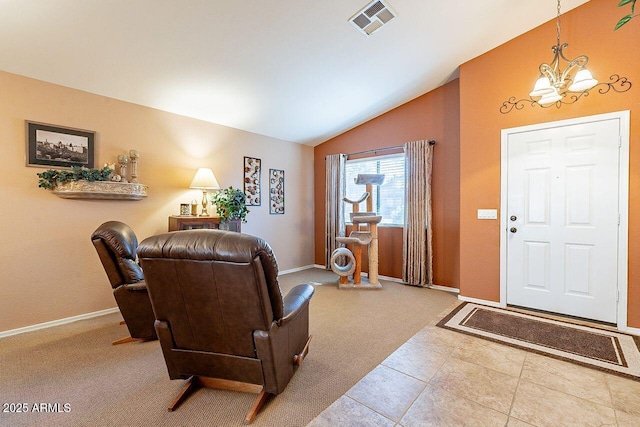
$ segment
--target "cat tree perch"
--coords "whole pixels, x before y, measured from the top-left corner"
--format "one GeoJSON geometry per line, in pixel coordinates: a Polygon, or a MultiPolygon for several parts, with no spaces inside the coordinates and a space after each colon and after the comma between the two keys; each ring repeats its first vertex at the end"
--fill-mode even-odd
{"type": "Polygon", "coordinates": [[[385,174],[358,174],[355,183],[359,185],[365,185],[365,192],[359,200],[342,199],[344,202],[352,204],[351,220],[356,230],[352,231],[348,237],[337,237],[336,242],[351,246],[353,251],[345,247],[338,248],[332,254],[330,262],[332,270],[340,277],[338,283],[340,289],[346,288],[357,289],[378,289],[383,288],[378,279],[378,231],[377,226],[383,219],[373,211],[371,195],[373,185],[381,185],[384,180],[385,174]],[[361,278],[361,268],[362,250],[364,246],[368,247],[368,253],[369,265],[367,278],[361,278]],[[359,204],[366,200],[366,212],[359,212],[359,204]],[[339,264],[340,258],[348,260],[344,266],[339,264]],[[348,278],[352,274],[352,281],[348,278]]]}

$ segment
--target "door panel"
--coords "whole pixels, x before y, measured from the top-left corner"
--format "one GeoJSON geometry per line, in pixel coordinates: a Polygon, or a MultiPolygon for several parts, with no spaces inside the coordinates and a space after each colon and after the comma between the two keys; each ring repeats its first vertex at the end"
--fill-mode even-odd
{"type": "Polygon", "coordinates": [[[524,241],[525,251],[525,276],[526,280],[524,284],[526,288],[548,291],[550,291],[549,282],[550,284],[549,275],[550,257],[549,242],[530,242],[524,241]]]}
{"type": "Polygon", "coordinates": [[[609,322],[616,322],[618,235],[619,120],[613,119],[509,134],[507,153],[507,215],[516,219],[508,221],[507,252],[507,304],[527,307],[609,322]]]}

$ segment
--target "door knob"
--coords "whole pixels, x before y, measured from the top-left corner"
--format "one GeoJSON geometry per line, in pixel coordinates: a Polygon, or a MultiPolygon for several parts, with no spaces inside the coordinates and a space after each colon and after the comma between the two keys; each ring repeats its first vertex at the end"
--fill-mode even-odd
{"type": "Polygon", "coordinates": [[[518,218],[514,215],[512,215],[511,217],[510,215],[510,220],[512,221],[516,221],[517,219],[518,218]]]}
{"type": "Polygon", "coordinates": [[[511,227],[510,230],[511,233],[515,233],[517,232],[517,228],[515,227],[511,227]]]}

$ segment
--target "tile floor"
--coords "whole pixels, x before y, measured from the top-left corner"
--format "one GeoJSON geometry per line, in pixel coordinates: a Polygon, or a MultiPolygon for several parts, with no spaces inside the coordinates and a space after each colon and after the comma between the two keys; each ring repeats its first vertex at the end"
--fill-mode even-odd
{"type": "Polygon", "coordinates": [[[514,427],[537,426],[640,426],[640,382],[631,380],[436,327],[438,319],[411,338],[309,424],[310,427],[361,426],[505,426],[514,427]]]}

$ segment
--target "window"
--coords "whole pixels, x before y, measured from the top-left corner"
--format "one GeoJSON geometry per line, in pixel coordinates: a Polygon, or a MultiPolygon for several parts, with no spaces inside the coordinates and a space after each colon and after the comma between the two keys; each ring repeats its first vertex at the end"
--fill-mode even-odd
{"type": "MultiPolygon", "coordinates": [[[[372,194],[373,211],[382,216],[381,224],[392,225],[404,225],[404,199],[405,177],[405,154],[393,154],[395,155],[381,156],[371,158],[352,160],[348,160],[345,165],[346,193],[345,197],[351,200],[358,200],[366,190],[364,185],[356,185],[355,180],[358,174],[385,174],[385,179],[381,186],[373,185],[372,194]]],[[[351,203],[344,203],[346,221],[350,222],[349,214],[353,211],[351,203]]],[[[366,201],[360,204],[360,212],[366,211],[366,201]]]]}

